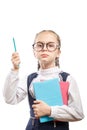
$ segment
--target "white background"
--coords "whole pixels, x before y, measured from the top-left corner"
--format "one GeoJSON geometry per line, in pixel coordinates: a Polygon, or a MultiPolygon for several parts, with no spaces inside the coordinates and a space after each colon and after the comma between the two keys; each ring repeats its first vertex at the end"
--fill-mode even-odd
{"type": "Polygon", "coordinates": [[[29,109],[28,105],[27,98],[23,101],[17,105],[9,105],[4,102],[3,93],[2,94],[5,79],[12,66],[11,61],[11,55],[14,50],[13,46],[12,39],[14,36],[17,45],[17,49],[20,55],[21,61],[20,76],[22,76],[26,74],[26,73],[30,73],[37,70],[37,62],[33,55],[32,50],[32,46],[35,34],[40,31],[44,29],[51,29],[55,31],[60,35],[61,39],[62,46],[61,51],[61,56],[60,60],[61,68],[66,71],[70,73],[74,76],[77,81],[79,88],[84,110],[85,117],[82,121],[70,123],[70,130],[86,130],[87,128],[87,91],[86,93],[87,85],[87,57],[86,59],[87,51],[86,45],[87,43],[87,7],[86,0],[30,0],[32,1],[26,0],[0,0],[0,130],[24,130],[27,123],[29,116],[29,112],[28,114],[29,109]]]}

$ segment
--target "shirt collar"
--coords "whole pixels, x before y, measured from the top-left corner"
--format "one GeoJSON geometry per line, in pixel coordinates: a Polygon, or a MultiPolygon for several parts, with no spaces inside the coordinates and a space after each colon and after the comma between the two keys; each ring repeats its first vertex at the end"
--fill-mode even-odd
{"type": "Polygon", "coordinates": [[[51,68],[45,69],[40,69],[38,72],[38,74],[44,75],[48,75],[54,73],[60,73],[61,71],[61,69],[56,66],[51,68]]]}

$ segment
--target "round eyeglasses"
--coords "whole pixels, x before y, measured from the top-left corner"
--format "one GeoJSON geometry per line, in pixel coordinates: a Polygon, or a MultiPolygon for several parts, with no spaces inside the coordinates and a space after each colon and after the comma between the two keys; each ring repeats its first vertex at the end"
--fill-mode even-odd
{"type": "Polygon", "coordinates": [[[34,50],[38,52],[44,50],[44,46],[45,48],[46,49],[51,52],[51,51],[55,51],[58,47],[59,50],[60,46],[59,47],[58,43],[50,42],[46,43],[39,42],[35,43],[32,45],[34,50]]]}

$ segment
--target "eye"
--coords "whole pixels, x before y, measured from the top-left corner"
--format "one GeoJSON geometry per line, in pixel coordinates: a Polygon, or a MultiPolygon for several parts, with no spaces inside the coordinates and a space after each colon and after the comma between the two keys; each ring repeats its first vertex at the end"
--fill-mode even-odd
{"type": "Polygon", "coordinates": [[[42,46],[41,42],[40,44],[39,42],[37,45],[38,48],[41,48],[42,46]]]}
{"type": "Polygon", "coordinates": [[[48,45],[51,49],[51,47],[55,47],[55,45],[51,43],[48,44],[48,45]]]}

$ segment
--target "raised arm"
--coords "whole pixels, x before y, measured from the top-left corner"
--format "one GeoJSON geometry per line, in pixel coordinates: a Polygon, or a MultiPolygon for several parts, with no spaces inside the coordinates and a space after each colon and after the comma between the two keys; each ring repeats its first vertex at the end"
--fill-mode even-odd
{"type": "MultiPolygon", "coordinates": [[[[15,104],[19,102],[25,98],[26,96],[27,90],[26,92],[26,87],[24,83],[24,82],[19,80],[19,70],[20,66],[19,68],[20,62],[20,58],[18,53],[16,52],[15,51],[12,55],[11,62],[12,60],[13,68],[12,67],[11,72],[7,75],[4,86],[3,95],[6,103],[11,104],[15,104]]],[[[25,81],[26,83],[26,78],[25,81]]]]}

